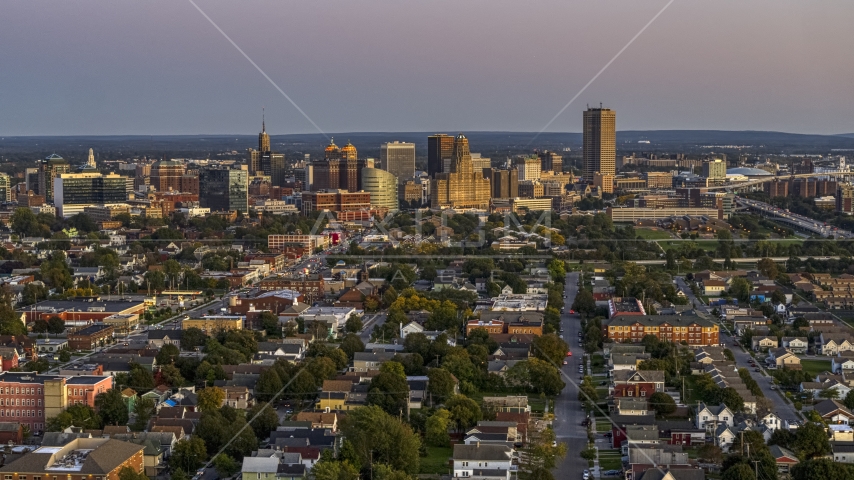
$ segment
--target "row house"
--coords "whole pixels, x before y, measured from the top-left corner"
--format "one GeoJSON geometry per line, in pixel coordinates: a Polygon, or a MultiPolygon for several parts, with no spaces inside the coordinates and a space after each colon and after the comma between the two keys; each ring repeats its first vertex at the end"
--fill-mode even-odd
{"type": "Polygon", "coordinates": [[[781,346],[788,349],[793,353],[798,354],[802,354],[806,353],[808,346],[808,337],[782,337],[781,342],[781,346]]]}
{"type": "Polygon", "coordinates": [[[820,352],[816,352],[823,355],[834,356],[841,352],[850,351],[854,351],[854,340],[849,333],[826,333],[822,332],[819,338],[820,344],[820,352]]]}
{"type": "Polygon", "coordinates": [[[837,374],[850,374],[854,373],[854,352],[848,351],[846,352],[839,352],[836,357],[831,358],[831,372],[837,374]]]}
{"type": "Polygon", "coordinates": [[[752,349],[757,352],[773,349],[778,347],[778,339],[775,337],[761,336],[757,336],[752,338],[752,349]]]}
{"type": "Polygon", "coordinates": [[[678,343],[685,342],[691,345],[699,346],[704,345],[719,345],[719,327],[710,320],[694,315],[656,315],[652,316],[642,315],[618,315],[603,322],[603,335],[615,342],[633,342],[638,343],[647,335],[655,335],[658,339],[678,343]]]}

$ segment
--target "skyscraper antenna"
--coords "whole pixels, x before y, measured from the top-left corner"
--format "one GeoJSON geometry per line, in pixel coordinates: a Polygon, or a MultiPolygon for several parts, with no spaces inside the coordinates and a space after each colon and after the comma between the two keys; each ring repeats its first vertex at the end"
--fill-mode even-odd
{"type": "Polygon", "coordinates": [[[262,105],[262,132],[265,132],[265,109],[262,105]]]}

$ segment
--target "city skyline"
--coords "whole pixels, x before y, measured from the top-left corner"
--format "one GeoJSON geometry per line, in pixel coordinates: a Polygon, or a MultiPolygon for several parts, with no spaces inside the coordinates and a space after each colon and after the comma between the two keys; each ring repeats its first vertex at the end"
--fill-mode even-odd
{"type": "MultiPolygon", "coordinates": [[[[626,2],[619,7],[551,2],[486,9],[477,4],[459,5],[439,1],[427,6],[408,6],[405,12],[390,2],[379,1],[368,4],[294,5],[287,8],[269,1],[251,5],[198,2],[199,7],[325,132],[366,131],[538,131],[664,7],[667,2],[626,2]],[[323,36],[321,24],[340,20],[363,27],[323,36]],[[441,17],[449,34],[436,37],[434,24],[441,17]],[[379,77],[373,73],[392,58],[396,66],[379,77]],[[533,25],[548,35],[528,35],[521,25],[533,25]],[[607,25],[611,36],[590,35],[607,25]],[[403,12],[413,21],[391,22],[403,12]],[[453,8],[454,16],[439,13],[453,8]]],[[[189,3],[158,2],[119,7],[95,0],[68,5],[11,4],[0,21],[0,41],[10,47],[4,55],[3,89],[16,94],[0,96],[0,108],[9,114],[0,120],[1,135],[255,134],[258,112],[265,106],[271,135],[318,131],[189,3]],[[33,29],[53,32],[31,40],[33,29]]],[[[601,101],[621,111],[621,128],[629,130],[692,129],[776,131],[825,134],[854,132],[854,123],[846,114],[854,96],[846,81],[854,72],[845,58],[845,20],[854,14],[853,5],[826,5],[816,8],[792,2],[770,3],[695,5],[676,2],[662,13],[546,131],[579,132],[582,128],[575,113],[601,101]]]]}

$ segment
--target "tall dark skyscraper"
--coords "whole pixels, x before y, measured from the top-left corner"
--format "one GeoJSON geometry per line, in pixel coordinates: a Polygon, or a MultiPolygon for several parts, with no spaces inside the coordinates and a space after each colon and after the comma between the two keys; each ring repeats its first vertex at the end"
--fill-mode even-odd
{"type": "Polygon", "coordinates": [[[415,145],[412,143],[400,142],[396,141],[382,144],[380,151],[380,156],[381,168],[392,174],[402,182],[414,178],[415,172],[415,145]]]}
{"type": "Polygon", "coordinates": [[[447,158],[452,158],[454,149],[454,137],[444,134],[436,134],[428,137],[428,159],[427,172],[430,177],[434,177],[436,173],[443,173],[443,160],[447,158]]]}
{"type": "Polygon", "coordinates": [[[604,176],[608,175],[614,176],[616,172],[615,168],[616,152],[616,140],[615,111],[606,108],[589,108],[584,112],[583,135],[583,175],[585,180],[592,181],[596,172],[604,176]]]}
{"type": "Polygon", "coordinates": [[[199,200],[202,207],[209,208],[213,211],[236,211],[248,213],[248,168],[244,165],[241,169],[216,166],[203,167],[199,173],[199,200]]]}

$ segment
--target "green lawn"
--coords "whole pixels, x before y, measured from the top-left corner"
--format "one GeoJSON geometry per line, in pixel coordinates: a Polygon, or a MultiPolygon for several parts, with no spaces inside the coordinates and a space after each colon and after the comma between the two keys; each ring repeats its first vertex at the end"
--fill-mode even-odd
{"type": "Polygon", "coordinates": [[[597,418],[596,423],[596,429],[597,433],[604,433],[612,431],[612,424],[610,421],[606,420],[598,420],[597,418]]]}
{"type": "Polygon", "coordinates": [[[702,400],[700,396],[696,387],[696,376],[685,376],[685,397],[682,402],[689,405],[695,405],[702,400]]]}
{"type": "Polygon", "coordinates": [[[660,229],[652,228],[639,228],[635,230],[636,235],[644,239],[648,240],[652,240],[673,239],[672,235],[668,232],[660,229]]]}
{"type": "Polygon", "coordinates": [[[448,461],[452,454],[452,447],[427,447],[427,456],[420,458],[420,465],[419,474],[436,474],[440,475],[449,473],[448,461]]]}
{"type": "Polygon", "coordinates": [[[599,455],[599,464],[601,470],[622,470],[622,465],[620,450],[600,450],[599,455]]]}
{"type": "MultiPolygon", "coordinates": [[[[717,240],[693,240],[699,247],[707,251],[713,252],[717,250],[717,240]]],[[[674,240],[672,241],[659,241],[658,243],[666,250],[672,249],[676,249],[680,248],[680,244],[692,240],[680,240],[676,241],[674,240]]]]}
{"type": "Polygon", "coordinates": [[[817,375],[826,371],[831,371],[831,360],[801,360],[801,366],[803,371],[813,376],[817,375]]]}

